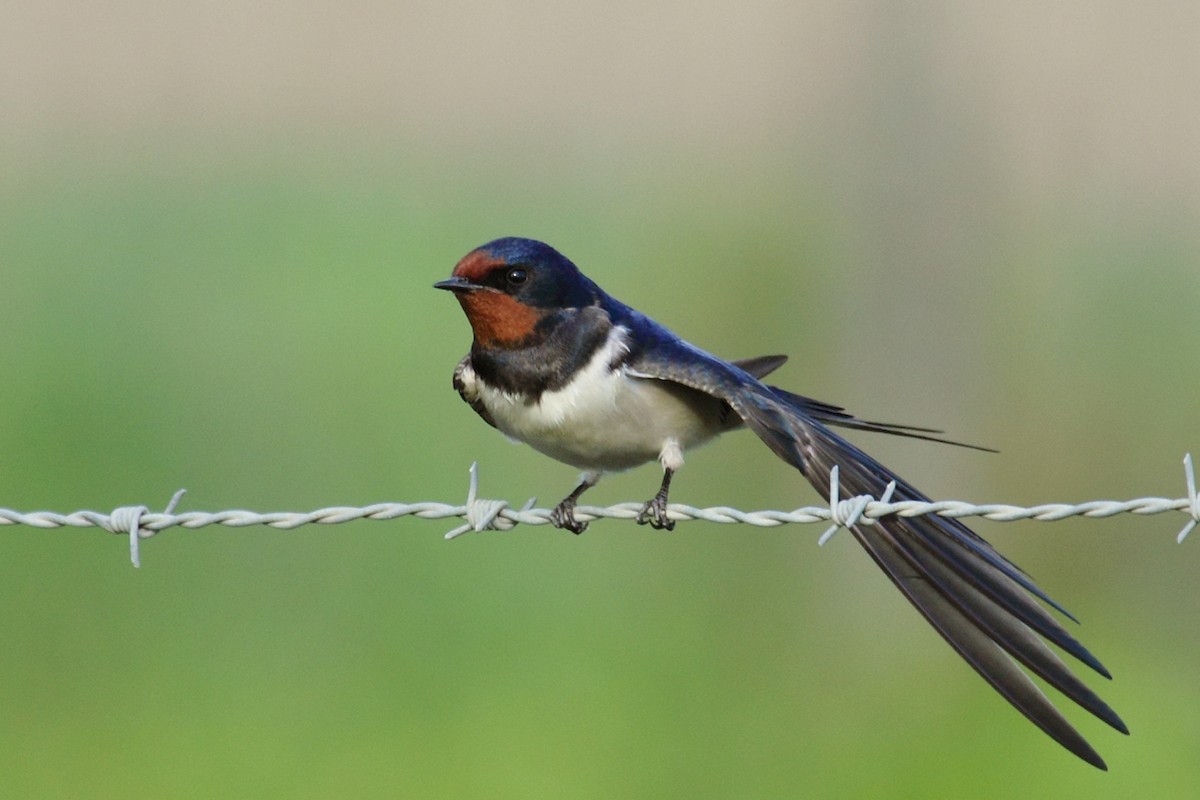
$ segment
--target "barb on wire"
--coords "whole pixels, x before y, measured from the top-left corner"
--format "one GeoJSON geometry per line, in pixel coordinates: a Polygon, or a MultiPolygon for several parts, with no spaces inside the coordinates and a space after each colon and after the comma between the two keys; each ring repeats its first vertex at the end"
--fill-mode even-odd
{"type": "MultiPolygon", "coordinates": [[[[478,463],[471,464],[467,502],[464,515],[466,520],[465,524],[445,534],[444,538],[450,540],[470,531],[479,532],[486,530],[510,530],[518,523],[514,520],[500,517],[501,512],[509,507],[506,501],[496,500],[477,499],[478,479],[478,463]]],[[[522,512],[529,512],[536,502],[536,497],[531,497],[522,508],[522,512]]]]}
{"type": "MultiPolygon", "coordinates": [[[[281,512],[261,513],[243,510],[174,513],[185,490],[177,491],[162,513],[150,512],[146,506],[119,507],[110,514],[82,510],[66,515],[46,511],[25,513],[0,508],[0,525],[26,525],[39,528],[94,527],[129,537],[131,562],[139,567],[139,541],[172,527],[194,529],[212,525],[235,527],[263,525],[288,531],[308,524],[336,524],[360,519],[389,520],[409,515],[426,519],[462,519],[465,523],[444,535],[451,540],[471,531],[510,530],[517,524],[542,525],[550,523],[550,510],[533,508],[535,497],[516,510],[503,501],[478,498],[478,466],[472,465],[466,505],[453,505],[434,502],[384,503],[363,507],[328,507],[309,512],[281,512]]],[[[839,528],[871,523],[889,514],[911,517],[933,514],[954,518],[977,517],[997,521],[1033,520],[1054,521],[1069,517],[1104,518],[1126,513],[1141,515],[1183,511],[1190,519],[1176,538],[1181,544],[1200,521],[1200,504],[1191,454],[1184,458],[1187,496],[1179,499],[1145,497],[1124,501],[1098,500],[1075,504],[1048,504],[1026,507],[1004,504],[977,505],[959,501],[891,501],[894,483],[877,499],[867,494],[840,500],[837,467],[831,475],[830,503],[823,507],[803,507],[790,511],[766,510],[749,512],[722,506],[702,508],[673,503],[667,509],[672,519],[772,527],[786,524],[824,522],[832,524],[817,541],[823,545],[839,528]]],[[[605,507],[577,506],[575,516],[583,522],[602,518],[635,519],[644,504],[629,502],[605,507]]]]}
{"type": "MultiPolygon", "coordinates": [[[[869,495],[859,495],[839,502],[839,466],[833,465],[830,477],[830,519],[832,524],[817,541],[818,546],[824,546],[831,537],[843,528],[850,528],[861,521],[865,524],[874,524],[875,517],[864,518],[865,511],[876,499],[869,495]]],[[[882,504],[888,504],[897,486],[895,479],[887,485],[884,493],[877,501],[882,504]]]]}
{"type": "MultiPolygon", "coordinates": [[[[136,568],[140,567],[140,561],[139,542],[143,535],[141,524],[142,515],[149,513],[149,509],[145,506],[127,506],[116,508],[107,519],[99,522],[100,526],[112,533],[128,533],[130,541],[130,556],[132,564],[136,568]]],[[[164,510],[164,515],[171,515],[187,490],[181,489],[174,494],[164,510]]]]}
{"type": "Polygon", "coordinates": [[[1186,487],[1188,494],[1188,505],[1185,510],[1190,514],[1191,519],[1177,536],[1177,542],[1181,544],[1189,534],[1200,522],[1200,496],[1197,492],[1195,473],[1191,453],[1185,455],[1183,462],[1185,469],[1186,487]]]}

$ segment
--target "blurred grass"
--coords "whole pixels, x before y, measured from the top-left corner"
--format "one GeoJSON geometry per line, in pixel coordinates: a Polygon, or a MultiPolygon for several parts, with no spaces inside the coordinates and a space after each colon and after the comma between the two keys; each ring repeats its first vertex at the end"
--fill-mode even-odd
{"type": "MultiPolygon", "coordinates": [[[[480,460],[485,495],[555,502],[575,475],[494,435],[449,390],[449,373],[470,338],[456,304],[428,288],[468,249],[499,234],[535,235],[556,244],[602,284],[711,350],[734,357],[782,350],[794,356],[780,382],[870,416],[951,427],[953,435],[1004,449],[996,458],[909,442],[868,440],[871,449],[934,495],[1027,503],[1181,492],[1178,458],[1195,444],[1195,255],[1184,241],[1014,222],[990,230],[993,264],[931,274],[854,261],[854,225],[813,187],[765,163],[742,174],[644,155],[611,171],[595,165],[543,175],[366,152],[291,148],[278,144],[189,158],[175,149],[97,161],[80,154],[9,171],[0,199],[4,310],[0,317],[1,505],[24,510],[160,505],[186,485],[184,508],[299,509],[387,500],[453,500],[464,495],[468,463],[480,460]]],[[[692,524],[669,536],[607,522],[578,538],[540,529],[441,542],[444,524],[408,520],[295,531],[175,530],[145,544],[141,571],[128,568],[124,540],[92,531],[3,531],[0,783],[10,797],[213,796],[609,797],[614,796],[1177,796],[1200,780],[1195,759],[1196,558],[1171,543],[1178,519],[979,527],[1087,622],[1081,634],[1119,678],[1101,689],[1135,730],[1128,741],[1071,713],[1114,768],[1105,776],[1074,762],[988,691],[912,612],[846,536],[818,552],[815,529],[756,531],[692,524]]],[[[747,435],[715,444],[691,458],[675,500],[749,508],[801,506],[814,496],[747,435]]],[[[641,498],[658,482],[650,468],[604,482],[596,502],[641,498]]]]}

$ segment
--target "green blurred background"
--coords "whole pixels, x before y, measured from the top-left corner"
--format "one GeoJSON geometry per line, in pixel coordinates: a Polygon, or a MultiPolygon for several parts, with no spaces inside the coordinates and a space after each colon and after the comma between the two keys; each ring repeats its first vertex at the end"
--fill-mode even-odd
{"type": "MultiPolygon", "coordinates": [[[[178,487],[189,488],[182,509],[298,510],[386,501],[460,501],[474,459],[487,496],[553,503],[573,486],[574,472],[503,440],[456,398],[448,379],[470,336],[454,299],[430,289],[468,249],[499,235],[528,235],[554,243],[604,286],[705,347],[731,357],[790,352],[780,383],[871,417],[945,427],[953,436],[1001,448],[997,456],[915,442],[855,437],[935,497],[1025,503],[1183,494],[1182,453],[1200,450],[1200,54],[1195,3],[609,3],[163,3],[127,2],[6,4],[0,12],[0,506],[26,511],[161,507],[178,487]]],[[[449,523],[409,520],[296,530],[175,529],[143,544],[143,569],[130,568],[124,539],[92,530],[0,529],[0,790],[6,797],[1187,797],[1200,785],[1200,542],[1174,544],[1183,516],[977,526],[1085,622],[1078,633],[1117,677],[1090,681],[1130,724],[1128,739],[1071,708],[1068,713],[1111,764],[1103,775],[1063,752],[993,694],[907,605],[847,535],[818,550],[819,526],[759,530],[688,523],[671,535],[605,521],[580,538],[534,527],[443,542],[449,523]]],[[[746,433],[693,454],[672,495],[678,502],[790,509],[816,500],[796,476],[746,433]]],[[[603,503],[649,497],[659,478],[650,467],[608,480],[588,499],[603,503]]]]}

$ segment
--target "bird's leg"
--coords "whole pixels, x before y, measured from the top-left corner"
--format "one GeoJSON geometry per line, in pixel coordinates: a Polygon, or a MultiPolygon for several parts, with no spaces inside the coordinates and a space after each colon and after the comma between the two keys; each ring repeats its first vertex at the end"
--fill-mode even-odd
{"type": "Polygon", "coordinates": [[[670,484],[674,471],[670,468],[664,468],[664,474],[660,488],[655,497],[645,503],[636,519],[639,525],[649,523],[653,529],[673,530],[675,526],[675,521],[668,518],[667,513],[668,496],[670,484]]]}
{"type": "Polygon", "coordinates": [[[659,456],[659,460],[664,470],[663,478],[660,488],[655,497],[645,503],[636,520],[640,524],[650,524],[653,528],[661,530],[674,530],[675,522],[667,517],[667,509],[669,488],[674,472],[684,464],[683,450],[679,442],[673,438],[667,438],[664,442],[659,456]]]}
{"type": "Polygon", "coordinates": [[[594,486],[599,481],[600,473],[596,472],[584,472],[581,477],[579,485],[553,509],[550,515],[550,521],[556,528],[568,530],[577,535],[583,533],[589,523],[576,520],[574,512],[579,497],[588,489],[594,486]]]}

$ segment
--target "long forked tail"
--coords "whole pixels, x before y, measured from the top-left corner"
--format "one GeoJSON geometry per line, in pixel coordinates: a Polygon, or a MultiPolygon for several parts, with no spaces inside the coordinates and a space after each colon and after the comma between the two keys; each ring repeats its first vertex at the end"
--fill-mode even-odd
{"type": "MultiPolygon", "coordinates": [[[[1071,752],[1099,769],[1107,769],[1103,760],[1040,690],[1020,665],[1037,675],[1079,705],[1123,734],[1129,731],[1118,715],[1074,674],[1045,642],[1050,642],[1107,678],[1111,676],[1101,663],[1062,627],[1038,600],[1074,619],[1037,587],[1029,577],[958,520],[934,516],[911,518],[892,516],[853,526],[853,535],[898,588],[943,637],[997,691],[1031,721],[1071,752]]],[[[881,496],[889,482],[896,481],[895,500],[928,500],[923,494],[880,463],[821,424],[799,396],[761,386],[737,398],[736,411],[775,453],[798,469],[827,500],[832,467],[839,467],[839,491],[842,496],[862,495],[881,496]]]]}
{"type": "MultiPolygon", "coordinates": [[[[989,452],[998,452],[991,448],[951,440],[938,436],[943,430],[904,424],[882,422],[860,419],[840,406],[793,393],[775,386],[767,386],[785,404],[800,410],[806,415],[825,424],[925,440],[989,452]]],[[[783,355],[770,355],[730,362],[760,380],[784,365],[788,359],[783,355]]]]}
{"type": "Polygon", "coordinates": [[[800,411],[805,415],[826,425],[835,425],[841,427],[923,440],[994,453],[999,451],[989,447],[956,441],[939,436],[943,431],[939,429],[903,424],[882,422],[860,419],[839,406],[792,393],[775,386],[767,387],[784,403],[800,411]]]}

